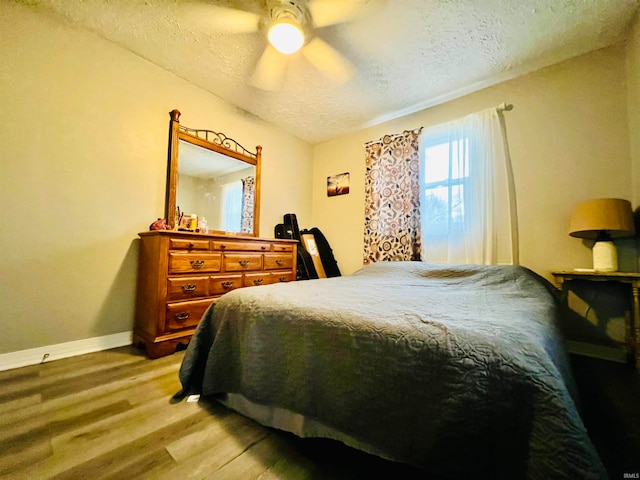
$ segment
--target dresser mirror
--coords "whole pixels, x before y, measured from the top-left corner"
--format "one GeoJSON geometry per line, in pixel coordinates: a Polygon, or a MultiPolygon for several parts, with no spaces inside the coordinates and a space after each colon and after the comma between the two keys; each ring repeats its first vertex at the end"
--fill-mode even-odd
{"type": "Polygon", "coordinates": [[[177,109],[170,112],[170,127],[167,193],[165,216],[171,229],[193,229],[194,225],[180,222],[180,214],[206,220],[208,231],[215,233],[229,233],[241,235],[258,236],[260,194],[260,173],[261,147],[257,146],[255,152],[248,151],[234,140],[221,133],[208,130],[192,129],[179,124],[180,113],[177,109]]]}

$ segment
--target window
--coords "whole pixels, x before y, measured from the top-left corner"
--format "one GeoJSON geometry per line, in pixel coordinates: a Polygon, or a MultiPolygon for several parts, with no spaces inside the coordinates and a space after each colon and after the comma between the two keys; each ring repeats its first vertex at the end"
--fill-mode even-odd
{"type": "Polygon", "coordinates": [[[439,263],[517,264],[517,224],[515,214],[515,195],[504,126],[497,108],[493,108],[424,130],[421,137],[420,189],[421,255],[424,261],[439,263]]]}
{"type": "Polygon", "coordinates": [[[423,166],[421,178],[423,225],[423,235],[432,235],[445,234],[449,227],[462,226],[465,218],[465,183],[469,176],[469,165],[468,142],[466,138],[450,141],[442,135],[434,134],[430,136],[425,135],[423,142],[423,166]]]}

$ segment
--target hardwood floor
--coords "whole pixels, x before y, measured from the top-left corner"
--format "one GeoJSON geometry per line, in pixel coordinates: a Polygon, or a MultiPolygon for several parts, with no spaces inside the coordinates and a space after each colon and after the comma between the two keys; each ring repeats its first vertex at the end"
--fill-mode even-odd
{"type": "Polygon", "coordinates": [[[160,479],[292,479],[425,478],[424,474],[406,466],[393,463],[354,450],[335,442],[316,439],[301,439],[286,433],[264,427],[213,402],[171,402],[172,396],[181,389],[176,373],[185,352],[150,361],[139,351],[130,346],[7,371],[0,373],[0,479],[122,479],[137,478],[160,479]]]}
{"type": "MultiPolygon", "coordinates": [[[[262,426],[213,402],[172,402],[172,398],[180,389],[177,374],[184,352],[150,361],[138,349],[124,347],[8,371],[0,372],[0,479],[207,479],[366,479],[370,478],[417,479],[433,478],[407,466],[385,461],[328,440],[304,439],[262,426]]],[[[594,441],[613,479],[640,472],[640,376],[630,366],[582,357],[573,357],[574,372],[583,404],[583,416],[594,441]]]]}

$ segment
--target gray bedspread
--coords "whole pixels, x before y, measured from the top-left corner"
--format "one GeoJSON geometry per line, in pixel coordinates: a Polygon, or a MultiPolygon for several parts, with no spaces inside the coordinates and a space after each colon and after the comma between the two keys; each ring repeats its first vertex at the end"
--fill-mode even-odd
{"type": "Polygon", "coordinates": [[[524,267],[442,266],[417,262],[382,262],[368,266],[349,276],[246,288],[229,292],[207,311],[189,345],[179,374],[184,391],[212,395],[226,392],[239,393],[257,404],[280,407],[311,417],[379,449],[386,456],[450,478],[606,479],[606,474],[582,423],[565,352],[557,325],[558,301],[550,283],[524,267]]]}

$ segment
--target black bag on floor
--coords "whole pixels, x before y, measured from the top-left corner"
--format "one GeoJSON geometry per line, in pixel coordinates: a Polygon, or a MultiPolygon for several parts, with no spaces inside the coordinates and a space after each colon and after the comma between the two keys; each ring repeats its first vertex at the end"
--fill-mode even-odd
{"type": "Polygon", "coordinates": [[[302,231],[305,233],[311,233],[314,237],[315,241],[322,263],[322,264],[326,277],[332,277],[341,276],[341,273],[331,247],[330,246],[326,238],[319,228],[313,227],[312,229],[302,231]]]}
{"type": "Polygon", "coordinates": [[[296,214],[284,214],[284,224],[277,224],[274,229],[275,238],[281,238],[294,239],[298,241],[297,256],[297,265],[296,280],[302,280],[315,279],[319,278],[311,256],[304,246],[301,240],[296,214]]]}

